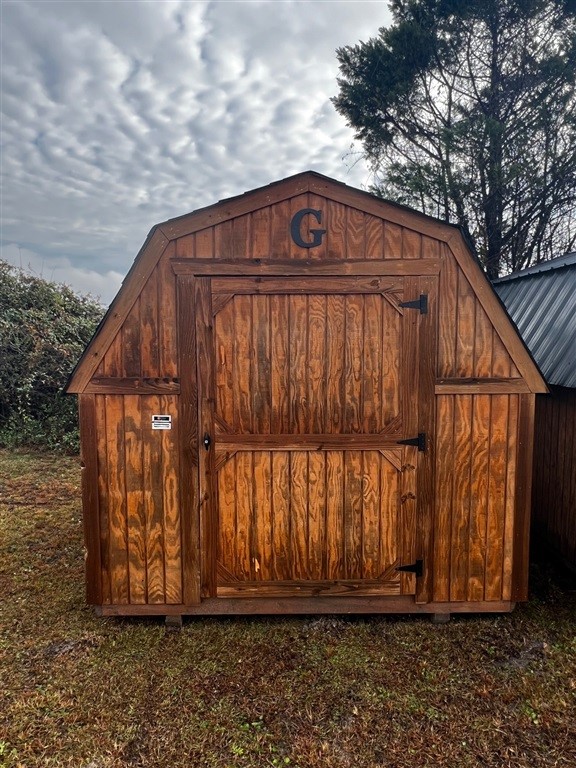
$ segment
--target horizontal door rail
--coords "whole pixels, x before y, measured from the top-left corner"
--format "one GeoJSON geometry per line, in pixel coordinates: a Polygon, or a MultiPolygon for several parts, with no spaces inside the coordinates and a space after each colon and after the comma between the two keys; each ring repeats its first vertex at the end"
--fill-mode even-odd
{"type": "Polygon", "coordinates": [[[217,276],[255,276],[266,275],[282,277],[324,275],[328,276],[365,275],[390,276],[403,276],[434,275],[440,273],[440,259],[383,259],[348,261],[273,260],[269,259],[235,260],[183,259],[171,259],[172,270],[178,275],[217,276]]]}
{"type": "Polygon", "coordinates": [[[217,434],[214,441],[216,448],[229,451],[314,451],[331,450],[403,450],[397,443],[398,436],[386,434],[363,435],[359,434],[339,434],[251,435],[217,434]]]}

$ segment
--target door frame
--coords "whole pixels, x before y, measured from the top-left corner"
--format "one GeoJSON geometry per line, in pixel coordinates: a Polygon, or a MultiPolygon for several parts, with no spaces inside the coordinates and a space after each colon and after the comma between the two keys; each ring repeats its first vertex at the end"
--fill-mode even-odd
{"type": "Polygon", "coordinates": [[[411,322],[406,324],[410,337],[418,339],[418,344],[404,344],[404,354],[412,354],[407,367],[414,372],[417,384],[410,396],[415,408],[404,407],[407,420],[406,429],[415,434],[425,432],[427,436],[426,452],[417,452],[415,523],[415,557],[424,561],[423,575],[416,579],[415,603],[425,603],[431,600],[433,540],[435,422],[435,399],[437,304],[439,262],[423,261],[316,262],[238,261],[234,262],[173,260],[173,269],[176,274],[178,326],[179,368],[181,390],[179,401],[180,435],[180,498],[182,529],[184,603],[191,606],[216,595],[216,564],[217,541],[215,498],[216,478],[214,450],[204,450],[201,436],[212,433],[215,392],[214,343],[211,280],[218,277],[307,276],[329,277],[376,276],[383,278],[405,277],[405,296],[416,298],[423,292],[428,295],[428,308],[425,314],[414,311],[411,322]],[[199,398],[197,366],[203,360],[207,383],[199,398]],[[201,472],[207,480],[200,484],[201,472]],[[201,484],[205,488],[201,498],[201,484]]]}

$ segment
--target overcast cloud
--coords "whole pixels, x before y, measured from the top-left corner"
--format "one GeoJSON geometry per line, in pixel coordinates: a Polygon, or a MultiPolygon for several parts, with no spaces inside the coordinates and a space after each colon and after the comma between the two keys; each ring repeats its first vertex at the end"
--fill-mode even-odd
{"type": "Polygon", "coordinates": [[[152,225],[309,168],[362,188],[370,182],[366,166],[349,152],[354,137],[329,101],[337,93],[335,48],[373,36],[391,19],[385,2],[318,0],[189,1],[140,0],[69,2],[2,0],[2,258],[101,298],[106,305],[112,298],[152,225]]]}

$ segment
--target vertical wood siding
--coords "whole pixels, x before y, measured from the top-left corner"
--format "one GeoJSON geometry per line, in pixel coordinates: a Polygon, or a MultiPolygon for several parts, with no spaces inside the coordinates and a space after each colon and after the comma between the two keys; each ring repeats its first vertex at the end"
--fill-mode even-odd
{"type": "Polygon", "coordinates": [[[446,247],[442,244],[443,259],[440,281],[439,324],[437,378],[500,377],[518,378],[520,374],[481,305],[475,297],[469,282],[446,247]]]}
{"type": "Polygon", "coordinates": [[[436,446],[437,456],[442,457],[437,466],[435,499],[436,512],[434,528],[435,549],[434,558],[434,599],[440,601],[510,600],[513,538],[518,412],[518,395],[437,395],[437,429],[436,446]]]}
{"type": "Polygon", "coordinates": [[[550,395],[537,396],[536,414],[533,496],[532,506],[536,534],[552,548],[570,568],[576,571],[576,389],[553,387],[550,395]]]}
{"type": "MultiPolygon", "coordinates": [[[[434,486],[422,491],[433,510],[430,529],[420,530],[411,487],[406,504],[396,511],[398,530],[383,525],[377,501],[389,508],[397,503],[401,458],[384,453],[368,458],[369,451],[239,451],[216,466],[218,499],[229,512],[214,535],[221,569],[219,584],[237,576],[252,581],[331,580],[344,572],[349,579],[377,579],[394,563],[415,559],[417,543],[411,530],[433,541],[432,586],[421,601],[494,601],[511,599],[519,397],[504,391],[500,394],[438,394],[435,404],[421,405],[433,445],[434,486]],[[309,476],[315,477],[313,501],[306,493],[309,476]],[[305,536],[295,535],[299,525],[305,526],[305,536]]],[[[216,338],[215,397],[221,429],[245,434],[391,432],[401,407],[398,385],[401,362],[392,338],[399,333],[399,312],[381,295],[226,296],[222,293],[214,298],[216,338]],[[270,314],[281,327],[305,329],[304,333],[276,336],[264,320],[270,314]],[[311,390],[323,406],[309,410],[311,390]]],[[[171,241],[102,360],[95,377],[178,379],[178,339],[193,331],[178,325],[176,283],[170,259],[365,260],[439,260],[437,347],[428,351],[438,380],[516,378],[521,376],[448,247],[435,239],[344,204],[306,193],[171,241]],[[291,217],[304,207],[323,211],[322,224],[307,216],[301,229],[304,239],[315,227],[328,230],[320,248],[298,249],[289,236],[291,217]]],[[[95,449],[98,463],[99,587],[104,605],[177,604],[198,599],[200,586],[186,592],[195,577],[184,551],[193,547],[194,527],[182,518],[198,507],[198,478],[180,483],[180,471],[197,473],[199,460],[193,434],[196,414],[182,416],[178,394],[94,395],[95,449]],[[151,431],[153,413],[172,414],[172,431],[151,431]],[[181,443],[178,429],[186,429],[186,439],[181,443]]],[[[553,459],[558,472],[568,472],[567,451],[574,450],[574,428],[562,427],[560,444],[553,444],[545,425],[560,416],[543,405],[540,423],[539,467],[553,459]]],[[[545,525],[574,542],[566,556],[576,561],[576,524],[555,505],[545,525]]],[[[541,469],[535,492],[537,510],[551,507],[554,478],[541,469]]],[[[390,592],[409,592],[414,580],[408,573],[396,581],[390,592]]],[[[562,508],[574,508],[575,480],[562,495],[562,508]]],[[[195,307],[187,307],[186,317],[191,323],[195,307]]],[[[181,383],[188,396],[193,383],[181,383]]],[[[410,363],[417,378],[419,361],[410,363]]]]}
{"type": "Polygon", "coordinates": [[[151,415],[155,413],[170,413],[177,425],[177,402],[174,396],[106,395],[96,397],[96,421],[98,436],[99,503],[102,561],[102,602],[115,604],[164,603],[177,604],[182,602],[182,557],[180,515],[177,500],[179,468],[177,428],[164,431],[151,431],[151,415]]]}

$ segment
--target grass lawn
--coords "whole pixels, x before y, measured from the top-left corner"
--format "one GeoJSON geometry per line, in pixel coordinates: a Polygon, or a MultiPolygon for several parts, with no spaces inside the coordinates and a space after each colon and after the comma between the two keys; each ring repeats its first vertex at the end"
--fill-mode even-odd
{"type": "Polygon", "coordinates": [[[97,619],[84,602],[82,536],[78,459],[0,452],[0,768],[71,766],[75,768],[143,767],[311,767],[392,768],[495,766],[499,767],[576,766],[576,592],[570,582],[561,582],[542,567],[533,569],[531,601],[508,616],[455,617],[448,625],[435,626],[425,617],[186,619],[182,632],[166,632],[162,619],[97,619]]]}

